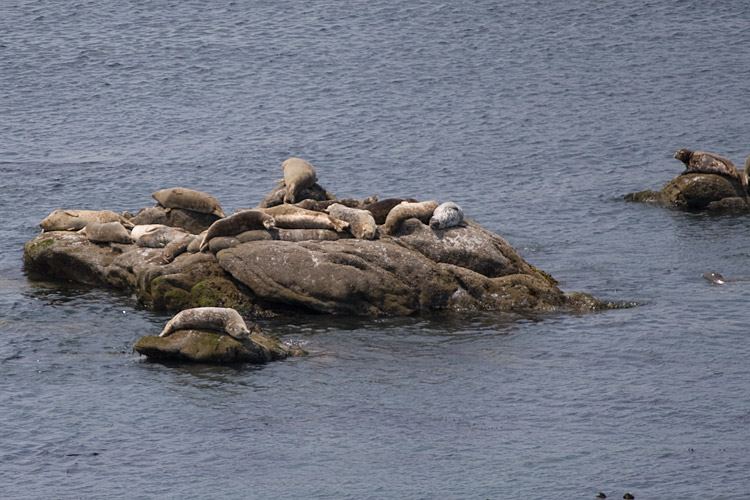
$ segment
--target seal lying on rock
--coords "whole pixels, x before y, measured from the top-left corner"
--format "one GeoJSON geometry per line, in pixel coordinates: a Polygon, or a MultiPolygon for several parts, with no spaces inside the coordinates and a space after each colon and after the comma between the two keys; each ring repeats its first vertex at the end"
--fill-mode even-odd
{"type": "Polygon", "coordinates": [[[181,228],[178,228],[167,226],[153,228],[138,237],[135,244],[140,247],[153,248],[162,248],[166,246],[176,239],[180,238],[188,233],[181,228]]]}
{"type": "Polygon", "coordinates": [[[133,224],[128,220],[115,212],[110,210],[92,211],[94,210],[71,210],[59,209],[54,211],[39,224],[43,231],[77,231],[82,229],[87,225],[91,223],[96,223],[119,222],[125,227],[132,228],[133,224]]]}
{"type": "Polygon", "coordinates": [[[215,221],[209,228],[201,241],[200,247],[200,251],[205,251],[208,247],[209,241],[213,238],[223,236],[234,236],[249,230],[258,229],[271,229],[275,227],[276,223],[273,217],[260,210],[254,209],[250,209],[237,212],[228,217],[215,221]]]}
{"type": "Polygon", "coordinates": [[[344,205],[336,203],[329,206],[325,211],[334,218],[345,221],[349,224],[349,232],[357,238],[362,239],[371,240],[375,238],[377,230],[377,225],[372,215],[369,211],[355,208],[351,208],[344,205]]]}
{"type": "Polygon", "coordinates": [[[331,216],[325,213],[308,210],[289,204],[285,204],[263,209],[262,210],[267,214],[273,217],[277,227],[289,229],[330,229],[341,232],[347,229],[348,223],[331,216]]]}
{"type": "Polygon", "coordinates": [[[317,181],[317,177],[315,169],[309,162],[299,158],[289,158],[282,163],[282,167],[284,171],[284,176],[283,180],[286,187],[286,192],[284,198],[284,203],[294,203],[298,200],[298,196],[301,191],[312,186],[317,181]]]}
{"type": "Polygon", "coordinates": [[[674,158],[678,159],[684,163],[686,167],[685,173],[708,173],[722,175],[736,180],[746,189],[748,185],[747,176],[747,172],[740,173],[733,163],[726,158],[711,153],[686,149],[680,149],[674,154],[674,158]]]}
{"type": "Polygon", "coordinates": [[[445,229],[457,226],[463,223],[463,212],[460,206],[453,202],[445,202],[436,208],[429,222],[430,227],[433,229],[445,229]]]}
{"type": "Polygon", "coordinates": [[[159,204],[166,208],[177,208],[189,210],[196,212],[213,214],[219,217],[224,217],[226,216],[222,209],[218,200],[209,194],[194,190],[181,187],[175,187],[173,188],[158,190],[151,195],[159,204]]]}
{"type": "Polygon", "coordinates": [[[164,337],[178,330],[185,330],[190,329],[219,331],[239,340],[249,338],[250,331],[239,313],[235,310],[230,308],[210,307],[201,307],[183,310],[171,319],[159,335],[160,337],[164,337]]]}
{"type": "Polygon", "coordinates": [[[391,235],[398,231],[404,221],[411,218],[416,218],[425,224],[429,223],[430,219],[438,205],[436,201],[427,201],[418,203],[403,202],[396,206],[389,212],[385,222],[385,233],[391,235]]]}
{"type": "Polygon", "coordinates": [[[132,240],[130,234],[120,222],[107,222],[105,223],[92,223],[85,226],[80,232],[86,236],[91,242],[104,243],[112,242],[117,243],[132,244],[132,240]]]}
{"type": "Polygon", "coordinates": [[[193,241],[200,238],[199,236],[186,233],[182,236],[176,238],[165,246],[162,255],[162,259],[165,264],[172,262],[176,257],[188,251],[188,248],[193,241]]]}
{"type": "Polygon", "coordinates": [[[378,225],[384,224],[388,213],[396,206],[405,201],[415,203],[419,201],[413,198],[400,199],[402,198],[390,198],[378,201],[374,201],[368,204],[366,199],[361,208],[370,211],[378,225]]]}

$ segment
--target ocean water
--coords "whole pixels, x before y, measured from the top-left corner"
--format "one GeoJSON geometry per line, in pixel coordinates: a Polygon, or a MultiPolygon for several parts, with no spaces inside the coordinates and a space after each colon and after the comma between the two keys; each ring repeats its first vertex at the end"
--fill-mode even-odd
{"type": "Polygon", "coordinates": [[[742,165],[750,149],[750,6],[740,1],[427,2],[343,1],[8,0],[0,3],[0,354],[0,497],[12,499],[136,498],[482,499],[607,497],[732,499],[746,497],[750,464],[750,343],[747,318],[750,295],[750,217],[685,213],[621,201],[627,192],[658,188],[683,169],[671,155],[681,147],[714,151],[742,165]],[[583,290],[603,299],[638,303],[634,308],[583,315],[512,316],[492,313],[432,314],[409,318],[297,316],[262,321],[263,328],[310,351],[310,356],[259,367],[211,367],[149,363],[130,350],[136,339],[159,331],[170,316],[144,309],[128,294],[58,282],[25,274],[22,247],[39,232],[38,223],[55,208],[130,210],[152,205],[153,190],[180,185],[217,195],[227,212],[254,206],[274,185],[284,158],[302,156],[316,166],[321,185],[341,197],[402,196],[458,202],[469,216],[505,238],[532,264],[560,279],[564,291],[583,290]],[[740,280],[716,287],[700,277],[710,270],[740,280]]]}

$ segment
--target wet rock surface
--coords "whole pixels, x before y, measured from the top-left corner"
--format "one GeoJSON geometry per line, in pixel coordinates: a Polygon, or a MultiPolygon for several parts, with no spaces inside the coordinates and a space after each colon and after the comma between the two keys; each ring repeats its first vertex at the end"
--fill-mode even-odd
{"type": "Polygon", "coordinates": [[[740,183],[734,179],[722,175],[707,173],[683,173],[668,181],[661,190],[657,191],[650,190],[629,194],[624,197],[626,201],[650,203],[662,205],[690,211],[708,210],[713,211],[750,211],[750,202],[744,189],[740,183]]]}

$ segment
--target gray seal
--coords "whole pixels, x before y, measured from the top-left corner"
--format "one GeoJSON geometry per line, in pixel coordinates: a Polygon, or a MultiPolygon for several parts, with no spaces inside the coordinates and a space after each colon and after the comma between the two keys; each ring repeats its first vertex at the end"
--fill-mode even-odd
{"type": "Polygon", "coordinates": [[[115,243],[132,244],[132,240],[130,234],[124,226],[118,221],[113,222],[99,223],[91,223],[86,225],[80,232],[86,236],[91,242],[102,243],[115,243]]]}
{"type": "Polygon", "coordinates": [[[276,227],[290,229],[330,229],[340,232],[345,231],[349,224],[325,213],[308,210],[289,204],[283,204],[261,210],[273,217],[276,223],[276,227]]]}
{"type": "Polygon", "coordinates": [[[158,190],[151,195],[159,204],[168,209],[175,208],[183,209],[201,213],[213,214],[219,217],[226,217],[218,200],[211,195],[198,191],[181,187],[173,187],[173,188],[158,190]]]}
{"type": "Polygon", "coordinates": [[[325,211],[334,218],[347,222],[349,225],[349,232],[358,239],[362,239],[371,240],[375,238],[377,233],[377,225],[372,215],[369,211],[355,208],[351,208],[344,205],[336,203],[329,206],[325,211]]]}
{"type": "Polygon", "coordinates": [[[276,224],[274,218],[261,210],[255,209],[250,209],[237,212],[228,217],[215,221],[209,228],[201,241],[200,247],[200,251],[208,250],[210,239],[223,236],[235,236],[246,231],[257,229],[270,229],[274,228],[276,224]]]}
{"type": "Polygon", "coordinates": [[[250,331],[239,313],[235,310],[230,308],[210,307],[200,307],[181,311],[170,320],[159,335],[161,337],[165,337],[178,330],[192,329],[217,331],[221,333],[225,333],[236,339],[245,339],[249,337],[250,331]]]}
{"type": "Polygon", "coordinates": [[[463,223],[463,211],[459,205],[453,202],[445,202],[436,208],[429,222],[430,227],[435,230],[438,229],[445,229],[457,226],[463,223]]]}
{"type": "Polygon", "coordinates": [[[706,173],[722,175],[733,179],[737,181],[746,189],[748,184],[747,177],[747,172],[740,173],[733,163],[728,159],[712,153],[700,151],[695,151],[683,148],[677,151],[673,157],[684,163],[686,167],[684,174],[691,173],[706,173]]]}

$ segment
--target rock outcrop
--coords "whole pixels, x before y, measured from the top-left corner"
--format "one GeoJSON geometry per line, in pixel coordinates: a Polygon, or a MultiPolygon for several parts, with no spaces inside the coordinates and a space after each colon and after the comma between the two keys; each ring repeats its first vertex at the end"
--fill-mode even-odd
{"type": "Polygon", "coordinates": [[[623,198],[627,201],[657,204],[688,211],[698,211],[702,210],[719,211],[729,210],[736,211],[750,211],[750,201],[741,183],[734,179],[719,174],[703,173],[683,173],[668,181],[661,190],[657,191],[650,190],[628,194],[623,198]]]}

